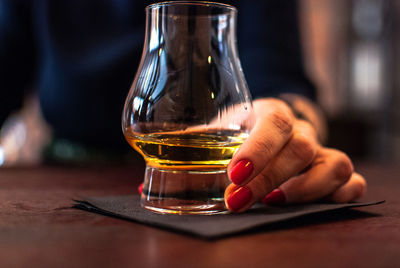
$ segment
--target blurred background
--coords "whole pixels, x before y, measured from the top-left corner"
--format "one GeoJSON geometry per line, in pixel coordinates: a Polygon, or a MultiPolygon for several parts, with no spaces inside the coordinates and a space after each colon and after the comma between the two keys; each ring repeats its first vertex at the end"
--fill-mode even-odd
{"type": "MultiPolygon", "coordinates": [[[[396,75],[400,70],[400,53],[398,48],[400,44],[399,24],[400,1],[394,0],[299,0],[300,7],[299,14],[305,62],[308,73],[318,88],[318,100],[328,119],[330,135],[328,145],[342,150],[356,160],[400,162],[400,112],[397,108],[400,104],[400,76],[396,75]]],[[[0,166],[20,164],[36,164],[42,161],[42,150],[51,142],[51,129],[41,117],[40,109],[35,95],[28,95],[22,110],[13,114],[0,129],[0,166]]],[[[66,142],[54,145],[54,154],[60,153],[65,157],[77,160],[85,159],[85,151],[66,142]]]]}
{"type": "Polygon", "coordinates": [[[353,159],[377,161],[400,161],[400,113],[397,108],[400,104],[400,82],[398,74],[400,65],[399,42],[399,21],[400,1],[393,0],[300,0],[300,16],[305,57],[308,71],[319,91],[318,99],[328,118],[330,136],[328,145],[342,150],[349,154],[353,159]]]}

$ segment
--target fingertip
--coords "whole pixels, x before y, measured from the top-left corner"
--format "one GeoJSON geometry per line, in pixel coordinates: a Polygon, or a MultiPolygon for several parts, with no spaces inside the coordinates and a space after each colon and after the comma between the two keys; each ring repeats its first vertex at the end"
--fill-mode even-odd
{"type": "Polygon", "coordinates": [[[139,194],[142,194],[143,188],[143,183],[141,183],[138,188],[137,191],[138,189],[139,194]]]}
{"type": "Polygon", "coordinates": [[[248,159],[244,159],[239,161],[230,169],[229,173],[229,177],[232,182],[237,185],[240,185],[244,183],[251,175],[253,173],[254,167],[253,163],[249,160],[248,159]]]}
{"type": "Polygon", "coordinates": [[[249,203],[252,198],[252,193],[251,191],[248,187],[244,186],[243,187],[239,187],[229,195],[228,196],[225,200],[226,205],[228,209],[232,212],[241,212],[245,210],[249,203]]]}
{"type": "Polygon", "coordinates": [[[279,188],[278,188],[276,189],[275,189],[264,197],[262,200],[262,204],[263,203],[266,205],[275,205],[282,204],[286,202],[286,196],[284,192],[279,188]]]}
{"type": "Polygon", "coordinates": [[[240,187],[241,186],[238,186],[232,183],[233,184],[229,184],[225,190],[224,196],[225,200],[227,199],[230,194],[240,187]]]}
{"type": "Polygon", "coordinates": [[[356,173],[354,173],[351,177],[351,179],[344,185],[338,189],[331,195],[331,199],[335,202],[340,203],[344,203],[353,201],[360,198],[361,197],[366,193],[366,182],[364,178],[360,175],[356,173]]]}

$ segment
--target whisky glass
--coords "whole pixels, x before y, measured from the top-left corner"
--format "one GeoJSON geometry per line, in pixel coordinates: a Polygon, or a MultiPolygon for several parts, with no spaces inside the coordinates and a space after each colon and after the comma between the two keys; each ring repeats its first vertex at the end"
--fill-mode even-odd
{"type": "Polygon", "coordinates": [[[224,4],[198,1],[178,1],[153,4],[146,7],[146,33],[141,61],[133,83],[126,99],[122,119],[122,129],[127,142],[145,158],[146,166],[141,202],[142,207],[157,213],[190,214],[213,214],[226,212],[224,200],[224,191],[229,182],[226,169],[233,155],[248,136],[252,110],[251,98],[239,60],[236,42],[236,22],[237,10],[232,6],[224,4]]]}

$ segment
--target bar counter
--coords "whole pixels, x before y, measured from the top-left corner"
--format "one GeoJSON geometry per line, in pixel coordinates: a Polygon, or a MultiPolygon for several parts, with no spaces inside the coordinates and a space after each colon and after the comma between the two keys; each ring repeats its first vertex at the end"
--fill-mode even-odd
{"type": "Polygon", "coordinates": [[[368,182],[368,194],[362,201],[386,200],[386,203],[380,205],[305,217],[283,223],[278,226],[259,228],[254,231],[221,239],[209,241],[140,224],[95,214],[72,208],[73,199],[86,196],[98,196],[125,195],[135,193],[143,175],[144,167],[143,163],[139,162],[135,165],[127,166],[38,166],[0,169],[0,267],[400,267],[400,167],[394,164],[360,163],[356,164],[356,170],[364,175],[368,182]]]}

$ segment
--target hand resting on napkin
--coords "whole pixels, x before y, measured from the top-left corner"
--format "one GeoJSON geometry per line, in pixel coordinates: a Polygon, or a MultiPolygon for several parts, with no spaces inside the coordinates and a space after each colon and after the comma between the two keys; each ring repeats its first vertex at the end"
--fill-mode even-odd
{"type": "Polygon", "coordinates": [[[260,201],[266,204],[291,203],[304,203],[324,199],[340,203],[349,202],[361,197],[365,193],[366,185],[365,179],[360,175],[354,172],[351,160],[343,152],[321,146],[326,134],[325,124],[322,115],[314,104],[302,97],[292,94],[287,94],[282,97],[283,101],[277,99],[265,98],[254,101],[255,118],[249,138],[242,145],[236,153],[228,166],[228,174],[232,182],[225,191],[225,202],[231,212],[243,212],[250,208],[255,202],[260,201]]]}

